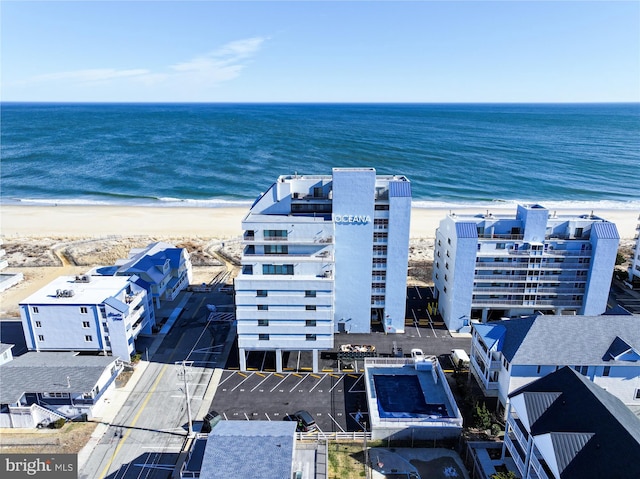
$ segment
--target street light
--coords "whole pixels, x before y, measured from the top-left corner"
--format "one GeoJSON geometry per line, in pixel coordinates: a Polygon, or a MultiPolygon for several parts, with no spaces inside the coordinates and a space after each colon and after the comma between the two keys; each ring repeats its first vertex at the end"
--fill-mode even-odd
{"type": "MultiPolygon", "coordinates": [[[[188,428],[188,436],[189,438],[193,437],[192,412],[191,414],[190,398],[188,385],[187,380],[187,373],[186,368],[188,367],[187,364],[188,362],[191,367],[192,363],[184,360],[179,363],[176,363],[176,365],[181,364],[182,368],[181,372],[183,377],[184,389],[187,410],[188,428]]],[[[180,376],[180,370],[178,374],[180,376]]]]}

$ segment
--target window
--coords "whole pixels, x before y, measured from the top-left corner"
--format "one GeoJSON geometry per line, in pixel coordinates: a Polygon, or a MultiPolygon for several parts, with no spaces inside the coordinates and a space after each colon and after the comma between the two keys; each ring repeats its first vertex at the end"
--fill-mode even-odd
{"type": "Polygon", "coordinates": [[[88,342],[92,342],[93,340],[91,335],[85,335],[85,341],[88,342]]]}
{"type": "Polygon", "coordinates": [[[388,233],[386,232],[374,232],[373,236],[374,240],[374,241],[383,240],[387,240],[388,238],[388,233]]]}
{"type": "Polygon", "coordinates": [[[269,334],[259,334],[258,337],[259,340],[264,341],[268,341],[269,339],[269,334]]]}
{"type": "Polygon", "coordinates": [[[496,245],[496,249],[500,250],[504,250],[505,248],[505,243],[497,243],[496,245]]]}
{"type": "Polygon", "coordinates": [[[316,309],[316,305],[306,305],[305,308],[305,310],[310,311],[315,311],[316,309]]]}
{"type": "Polygon", "coordinates": [[[294,271],[294,267],[292,264],[278,265],[274,265],[265,264],[263,267],[263,275],[293,275],[294,271]]]}
{"type": "Polygon", "coordinates": [[[447,240],[449,245],[451,245],[451,240],[449,237],[447,240]]]}
{"type": "Polygon", "coordinates": [[[44,392],[46,393],[42,393],[42,397],[45,398],[69,398],[69,393],[54,392],[48,393],[44,392]]]}
{"type": "Polygon", "coordinates": [[[35,321],[35,327],[39,328],[43,325],[41,325],[41,321],[35,321]]]}
{"type": "Polygon", "coordinates": [[[587,375],[588,367],[589,366],[574,366],[574,370],[578,372],[583,375],[587,375]]]}
{"type": "Polygon", "coordinates": [[[268,309],[268,305],[257,305],[257,309],[260,311],[267,311],[268,309]]]}
{"type": "Polygon", "coordinates": [[[583,234],[583,228],[576,228],[575,231],[575,237],[577,238],[581,238],[583,234]]]}
{"type": "Polygon", "coordinates": [[[264,230],[264,238],[267,239],[286,239],[288,235],[288,234],[287,230],[264,230]]]}
{"type": "Polygon", "coordinates": [[[603,376],[608,376],[610,375],[610,371],[611,367],[609,366],[605,366],[603,372],[603,376]]]}
{"type": "Polygon", "coordinates": [[[249,275],[253,275],[253,265],[244,265],[242,268],[242,274],[249,275]]]}
{"type": "Polygon", "coordinates": [[[446,281],[448,281],[448,276],[449,275],[445,274],[444,279],[446,281]]]}
{"type": "Polygon", "coordinates": [[[447,293],[447,288],[445,285],[443,288],[443,292],[446,293],[447,293]]]}
{"type": "Polygon", "coordinates": [[[266,290],[257,290],[256,292],[256,296],[259,297],[267,297],[268,295],[268,291],[266,290]]]}
{"type": "Polygon", "coordinates": [[[445,264],[445,268],[448,269],[449,269],[449,265],[447,261],[445,264]]]}
{"type": "Polygon", "coordinates": [[[90,322],[88,321],[84,321],[82,322],[83,328],[89,328],[90,326],[90,322]]]}
{"type": "Polygon", "coordinates": [[[637,389],[635,393],[635,399],[640,399],[640,389],[637,389]]]}
{"type": "Polygon", "coordinates": [[[389,210],[389,206],[387,203],[386,205],[382,204],[376,204],[374,208],[377,211],[384,211],[389,210]]]}
{"type": "Polygon", "coordinates": [[[259,319],[258,322],[258,326],[269,326],[269,320],[265,319],[259,319]]]}
{"type": "Polygon", "coordinates": [[[305,297],[311,297],[315,298],[317,293],[315,290],[306,290],[305,293],[305,297]]]}
{"type": "Polygon", "coordinates": [[[540,374],[541,370],[541,366],[539,364],[537,367],[537,374],[540,374]]]}
{"type": "Polygon", "coordinates": [[[308,327],[315,327],[316,325],[316,320],[306,320],[305,322],[305,326],[308,327]]]}
{"type": "Polygon", "coordinates": [[[34,314],[38,314],[39,312],[39,311],[38,307],[34,307],[36,306],[32,307],[32,311],[34,314]]]}
{"type": "Polygon", "coordinates": [[[88,312],[88,308],[86,307],[80,307],[80,310],[81,314],[87,314],[88,312]]]}
{"type": "Polygon", "coordinates": [[[38,335],[38,340],[42,342],[43,341],[45,341],[44,335],[38,335]]]}
{"type": "Polygon", "coordinates": [[[306,341],[316,341],[316,334],[306,334],[306,341]]]}
{"type": "Polygon", "coordinates": [[[274,245],[265,245],[264,248],[264,253],[267,254],[288,254],[288,245],[276,244],[274,245]]]}

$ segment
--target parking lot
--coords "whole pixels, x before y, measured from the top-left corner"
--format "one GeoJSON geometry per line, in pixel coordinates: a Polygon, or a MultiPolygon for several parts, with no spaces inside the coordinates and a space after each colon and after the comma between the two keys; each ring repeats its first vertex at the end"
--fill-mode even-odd
{"type": "Polygon", "coordinates": [[[284,420],[285,416],[292,414],[299,410],[307,410],[315,419],[321,432],[346,432],[363,430],[354,418],[359,409],[363,416],[362,421],[367,421],[365,388],[362,374],[308,373],[289,372],[283,373],[253,371],[245,372],[225,370],[222,375],[212,403],[211,408],[228,420],[284,420]]]}

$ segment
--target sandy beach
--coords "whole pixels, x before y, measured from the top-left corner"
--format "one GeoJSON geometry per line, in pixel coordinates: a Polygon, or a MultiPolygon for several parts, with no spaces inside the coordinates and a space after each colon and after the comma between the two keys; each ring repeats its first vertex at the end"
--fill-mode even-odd
{"type": "MultiPolygon", "coordinates": [[[[0,231],[9,266],[6,271],[22,272],[25,278],[23,282],[0,294],[0,315],[17,317],[19,302],[60,275],[83,273],[96,266],[113,264],[118,258],[126,258],[131,248],[142,247],[154,241],[166,241],[189,251],[194,265],[194,283],[207,282],[222,269],[239,262],[241,253],[242,220],[247,213],[247,208],[132,207],[118,206],[11,206],[3,205],[0,210],[0,231]]],[[[451,212],[458,214],[485,214],[486,208],[461,207],[452,210],[441,208],[413,208],[410,235],[409,284],[430,284],[435,232],[441,219],[451,212]]],[[[638,222],[638,211],[609,209],[592,211],[596,215],[615,223],[621,236],[621,252],[626,256],[630,254],[638,222]]],[[[515,208],[490,208],[492,215],[515,215],[515,208]]],[[[590,211],[556,209],[558,215],[583,215],[590,211]]]]}
{"type": "MultiPolygon", "coordinates": [[[[80,238],[110,235],[136,236],[141,235],[153,235],[179,237],[233,238],[242,235],[241,222],[248,210],[244,207],[222,208],[152,207],[108,206],[3,206],[0,210],[1,234],[7,240],[13,236],[32,237],[60,236],[80,238]]],[[[439,223],[450,211],[459,214],[483,214],[488,210],[484,208],[461,207],[456,209],[432,208],[412,208],[411,238],[433,238],[439,223]]],[[[595,215],[616,223],[621,239],[633,239],[640,212],[620,209],[593,210],[595,215]]],[[[515,208],[490,208],[489,212],[495,215],[515,215],[515,208]]],[[[564,210],[556,209],[558,215],[588,214],[592,211],[570,209],[564,210]]]]}

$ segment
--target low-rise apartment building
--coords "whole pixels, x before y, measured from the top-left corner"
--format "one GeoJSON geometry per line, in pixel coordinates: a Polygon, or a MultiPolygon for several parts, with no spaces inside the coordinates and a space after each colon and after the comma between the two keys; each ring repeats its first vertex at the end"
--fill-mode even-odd
{"type": "Polygon", "coordinates": [[[20,302],[20,311],[27,348],[32,351],[77,351],[101,353],[120,357],[123,361],[129,361],[131,356],[135,351],[135,340],[140,333],[151,334],[155,324],[149,313],[146,290],[133,282],[134,278],[119,276],[99,276],[81,275],[79,276],[61,276],[20,302]]]}

